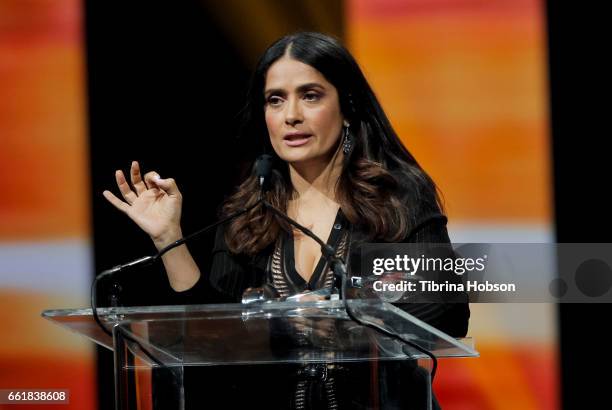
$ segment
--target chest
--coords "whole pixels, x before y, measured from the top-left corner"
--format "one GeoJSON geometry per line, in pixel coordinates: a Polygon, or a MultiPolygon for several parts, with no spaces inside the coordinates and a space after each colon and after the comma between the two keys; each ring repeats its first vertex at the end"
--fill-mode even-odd
{"type": "MultiPolygon", "coordinates": [[[[293,230],[293,240],[295,268],[298,273],[304,280],[309,281],[313,274],[321,257],[321,247],[315,241],[297,230],[293,230]]],[[[327,243],[334,227],[338,212],[338,207],[325,210],[311,210],[304,212],[300,212],[295,219],[301,224],[309,229],[316,235],[327,243]]]]}

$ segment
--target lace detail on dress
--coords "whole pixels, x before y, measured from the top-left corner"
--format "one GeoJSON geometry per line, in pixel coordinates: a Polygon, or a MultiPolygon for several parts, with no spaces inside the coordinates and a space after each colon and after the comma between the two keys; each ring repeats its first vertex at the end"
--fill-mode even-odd
{"type": "MultiPolygon", "coordinates": [[[[274,251],[271,257],[271,263],[270,265],[272,286],[278,291],[280,297],[287,297],[292,294],[291,287],[288,282],[287,278],[287,274],[284,270],[282,256],[283,240],[279,238],[276,242],[274,251]]],[[[326,263],[324,268],[325,272],[322,278],[317,281],[323,285],[319,288],[329,288],[333,287],[334,281],[334,275],[330,266],[326,263]]],[[[335,254],[336,258],[345,258],[348,244],[348,232],[345,232],[342,236],[338,243],[335,254]]]]}
{"type": "Polygon", "coordinates": [[[283,273],[281,255],[282,257],[282,240],[277,240],[274,251],[272,257],[271,264],[272,284],[274,288],[278,291],[280,297],[285,297],[290,296],[290,289],[287,282],[286,278],[283,273]]]}

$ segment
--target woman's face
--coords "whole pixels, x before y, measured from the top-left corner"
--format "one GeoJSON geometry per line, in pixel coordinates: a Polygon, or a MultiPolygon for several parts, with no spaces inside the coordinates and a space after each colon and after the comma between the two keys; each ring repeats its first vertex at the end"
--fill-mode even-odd
{"type": "Polygon", "coordinates": [[[267,73],[264,90],[265,106],[265,119],[272,146],[279,157],[286,162],[295,164],[316,161],[330,161],[338,146],[342,128],[343,120],[336,88],[316,69],[285,55],[271,65],[267,73]]]}

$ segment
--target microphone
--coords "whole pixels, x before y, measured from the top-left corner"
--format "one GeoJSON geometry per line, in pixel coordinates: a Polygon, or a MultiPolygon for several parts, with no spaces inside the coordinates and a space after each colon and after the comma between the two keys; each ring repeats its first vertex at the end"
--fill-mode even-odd
{"type": "Polygon", "coordinates": [[[254,166],[255,173],[261,189],[265,191],[269,189],[271,181],[270,182],[270,177],[273,166],[273,157],[268,154],[261,154],[256,160],[254,166]]]}
{"type": "Polygon", "coordinates": [[[286,222],[298,229],[307,236],[311,238],[320,245],[322,254],[325,259],[329,264],[336,278],[336,282],[339,283],[343,276],[347,274],[346,266],[343,261],[335,256],[336,249],[324,242],[310,230],[289,217],[271,204],[263,197],[263,193],[270,188],[271,180],[270,176],[273,168],[273,157],[268,154],[261,154],[255,162],[254,169],[261,189],[260,196],[260,200],[264,207],[272,212],[286,222]]]}
{"type": "MultiPolygon", "coordinates": [[[[257,159],[254,165],[254,170],[261,189],[260,196],[260,200],[264,207],[317,242],[321,247],[321,251],[323,256],[330,266],[338,284],[341,277],[346,274],[346,268],[343,261],[335,256],[336,249],[324,242],[310,230],[292,219],[269,203],[263,196],[264,192],[270,189],[271,181],[270,177],[273,167],[273,157],[268,154],[262,154],[257,159]]],[[[277,295],[268,289],[262,288],[250,288],[243,294],[242,303],[249,303],[277,297],[277,295]]]]}
{"type": "MultiPolygon", "coordinates": [[[[325,242],[310,230],[291,218],[268,202],[262,195],[260,199],[264,207],[289,224],[295,227],[320,245],[323,258],[327,261],[334,275],[336,284],[341,284],[337,287],[340,293],[340,297],[344,299],[342,284],[347,273],[346,266],[341,258],[336,257],[336,249],[325,242]]],[[[278,293],[273,288],[272,291],[264,285],[263,287],[246,289],[242,296],[242,302],[244,304],[278,298],[278,293]]],[[[330,290],[325,289],[323,289],[307,292],[308,295],[315,295],[326,296],[331,295],[330,290]]],[[[286,300],[296,300],[298,295],[286,297],[286,300]]]]}

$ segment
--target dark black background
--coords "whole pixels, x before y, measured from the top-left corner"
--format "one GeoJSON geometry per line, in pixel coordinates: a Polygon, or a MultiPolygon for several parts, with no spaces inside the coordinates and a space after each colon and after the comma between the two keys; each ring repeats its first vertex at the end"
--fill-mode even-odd
{"type": "MultiPolygon", "coordinates": [[[[610,169],[608,113],[610,63],[605,56],[610,36],[609,15],[598,5],[549,0],[547,6],[549,46],[549,65],[553,146],[556,236],[558,242],[612,242],[612,223],[610,219],[609,184],[610,169]]],[[[610,406],[609,373],[612,364],[605,340],[609,333],[612,304],[563,304],[559,306],[562,385],[562,403],[564,409],[606,408],[610,406]]]]}

